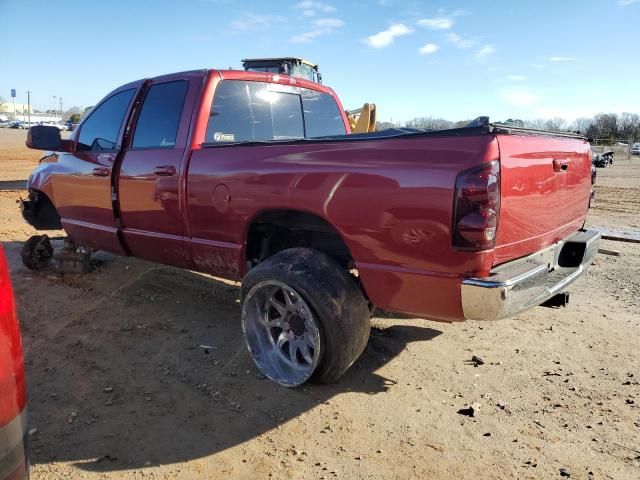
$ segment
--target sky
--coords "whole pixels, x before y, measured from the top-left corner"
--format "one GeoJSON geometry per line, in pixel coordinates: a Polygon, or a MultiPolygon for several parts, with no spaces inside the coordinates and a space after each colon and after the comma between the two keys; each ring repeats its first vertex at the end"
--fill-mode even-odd
{"type": "Polygon", "coordinates": [[[319,64],[324,83],[336,90],[345,108],[357,108],[367,101],[377,103],[378,120],[400,122],[425,115],[459,121],[487,114],[494,120],[563,117],[568,120],[604,112],[640,112],[640,0],[434,1],[390,0],[317,1],[313,0],[269,1],[195,0],[165,1],[0,0],[0,96],[10,102],[10,89],[17,89],[17,103],[26,103],[26,91],[30,89],[33,106],[42,110],[53,109],[61,96],[64,108],[93,105],[114,88],[129,81],[178,71],[206,68],[242,68],[242,58],[281,56],[299,56],[319,64]]]}

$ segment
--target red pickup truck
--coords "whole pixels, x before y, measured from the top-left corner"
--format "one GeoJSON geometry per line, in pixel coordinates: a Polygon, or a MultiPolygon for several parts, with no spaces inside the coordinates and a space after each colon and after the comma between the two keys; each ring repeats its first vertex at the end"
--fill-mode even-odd
{"type": "Polygon", "coordinates": [[[28,179],[29,199],[22,203],[24,218],[37,229],[64,229],[77,245],[136,257],[242,281],[242,327],[251,356],[266,376],[285,386],[296,386],[310,379],[325,382],[337,380],[362,352],[368,339],[370,311],[375,307],[446,321],[502,318],[542,303],[561,292],[586,269],[597,250],[599,234],[583,230],[591,189],[590,145],[583,137],[569,134],[552,134],[490,124],[485,116],[466,127],[441,131],[396,130],[350,135],[348,120],[335,93],[325,86],[285,75],[229,70],[200,70],[135,81],[110,92],[86,117],[67,140],[48,127],[32,128],[26,145],[52,151],[28,179]]]}

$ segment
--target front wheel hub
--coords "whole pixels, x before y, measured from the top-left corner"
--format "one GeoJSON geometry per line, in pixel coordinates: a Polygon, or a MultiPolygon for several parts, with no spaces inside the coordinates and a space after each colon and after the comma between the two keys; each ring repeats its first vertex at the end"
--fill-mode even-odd
{"type": "Polygon", "coordinates": [[[277,280],[266,280],[255,285],[249,292],[244,300],[242,316],[242,326],[246,343],[253,360],[264,375],[283,386],[292,387],[306,382],[317,368],[321,351],[320,331],[314,313],[300,294],[291,287],[277,280]]]}

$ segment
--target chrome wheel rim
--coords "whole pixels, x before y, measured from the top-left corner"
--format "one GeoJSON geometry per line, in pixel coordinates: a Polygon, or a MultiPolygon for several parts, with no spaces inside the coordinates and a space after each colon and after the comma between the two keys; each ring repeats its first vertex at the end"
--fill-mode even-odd
{"type": "Polygon", "coordinates": [[[250,353],[254,361],[263,374],[272,380],[284,386],[291,387],[300,385],[309,379],[318,365],[321,347],[320,332],[313,312],[302,296],[290,286],[276,280],[266,280],[255,285],[246,296],[243,307],[242,318],[242,326],[245,340],[250,353]]]}

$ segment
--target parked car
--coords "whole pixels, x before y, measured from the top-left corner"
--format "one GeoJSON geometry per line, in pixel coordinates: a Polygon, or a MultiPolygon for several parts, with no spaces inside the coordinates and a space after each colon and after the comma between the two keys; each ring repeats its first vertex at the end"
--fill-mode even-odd
{"type": "Polygon", "coordinates": [[[633,144],[631,151],[632,155],[640,155],[640,143],[637,143],[633,144]]]}
{"type": "Polygon", "coordinates": [[[15,120],[9,123],[9,128],[18,129],[24,129],[28,128],[26,122],[19,120],[15,120]]]}
{"type": "Polygon", "coordinates": [[[27,423],[26,404],[27,406],[23,355],[18,323],[9,274],[7,264],[2,247],[0,245],[0,480],[22,480],[28,477],[28,465],[26,445],[27,423]]]}
{"type": "Polygon", "coordinates": [[[41,121],[36,124],[41,125],[53,126],[57,128],[61,131],[65,131],[69,129],[68,128],[66,124],[57,122],[49,121],[41,121]]]}
{"type": "Polygon", "coordinates": [[[92,110],[68,139],[62,140],[57,129],[33,127],[26,142],[30,147],[57,152],[46,157],[28,179],[29,198],[22,202],[23,217],[38,230],[64,228],[71,239],[82,247],[110,251],[242,281],[242,328],[251,357],[266,376],[287,387],[310,381],[336,381],[356,360],[367,344],[372,306],[443,321],[503,318],[542,303],[561,293],[588,268],[600,242],[598,232],[582,230],[591,196],[591,168],[590,145],[583,136],[494,125],[484,116],[466,127],[440,131],[400,129],[350,135],[348,119],[334,90],[313,82],[280,74],[226,70],[200,70],[135,81],[116,89],[92,110]]]}
{"type": "Polygon", "coordinates": [[[74,123],[69,121],[68,120],[65,124],[67,128],[68,131],[73,131],[78,125],[78,123],[74,123]]]}

